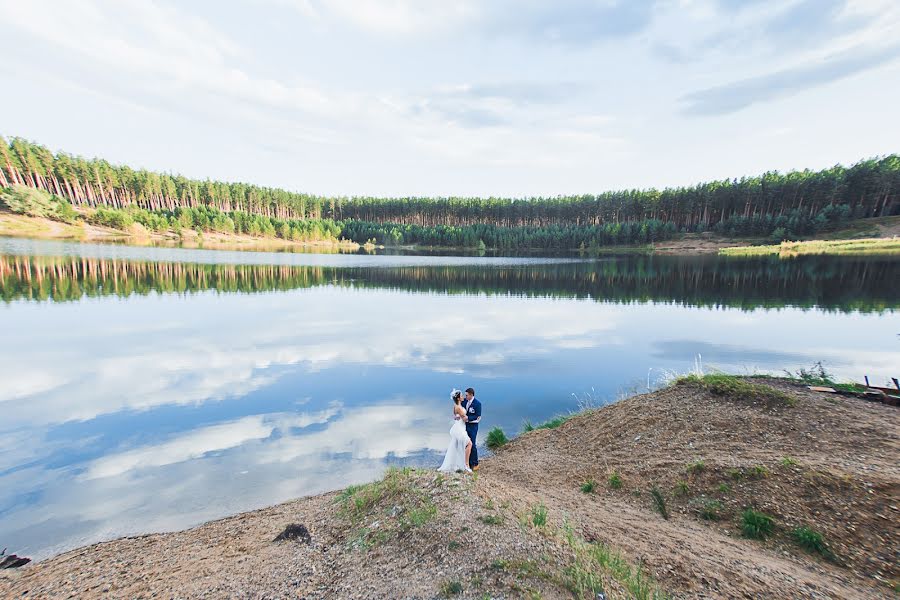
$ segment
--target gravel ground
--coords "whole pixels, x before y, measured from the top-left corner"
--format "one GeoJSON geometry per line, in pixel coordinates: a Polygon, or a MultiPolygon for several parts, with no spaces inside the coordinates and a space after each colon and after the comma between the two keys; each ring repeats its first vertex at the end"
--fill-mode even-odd
{"type": "Polygon", "coordinates": [[[554,430],[539,430],[520,436],[485,462],[478,478],[419,470],[393,470],[381,482],[290,502],[208,523],[188,531],[126,538],[74,550],[14,571],[0,572],[0,596],[6,598],[548,598],[593,597],[601,588],[609,598],[650,597],[659,589],[672,597],[794,597],[849,598],[895,597],[900,578],[898,540],[900,412],[894,407],[809,392],[782,382],[768,381],[796,399],[792,406],[713,396],[699,386],[679,385],[575,417],[554,430]],[[741,538],[740,514],[749,505],[775,518],[775,532],[764,541],[741,538]],[[830,554],[827,558],[805,552],[792,540],[791,531],[802,524],[822,532],[830,554]],[[312,541],[272,541],[291,522],[308,527],[312,541]],[[655,510],[647,490],[658,487],[671,515],[667,521],[655,510]],[[718,520],[703,520],[698,509],[710,500],[719,501],[718,520]],[[614,470],[622,479],[621,489],[610,489],[606,479],[614,470]],[[582,493],[580,485],[589,479],[598,482],[594,492],[582,493]],[[689,472],[688,463],[704,462],[689,472]]]}

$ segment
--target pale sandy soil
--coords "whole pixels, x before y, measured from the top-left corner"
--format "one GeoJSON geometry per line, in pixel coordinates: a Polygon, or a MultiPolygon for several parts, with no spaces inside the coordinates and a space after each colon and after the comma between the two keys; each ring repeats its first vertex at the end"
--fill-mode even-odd
{"type": "Polygon", "coordinates": [[[0,597],[11,598],[571,598],[589,569],[596,587],[612,598],[633,597],[621,567],[585,562],[580,549],[599,542],[619,551],[634,566],[640,563],[667,596],[683,598],[895,598],[900,570],[900,465],[900,408],[816,393],[781,382],[771,382],[797,399],[794,406],[715,396],[693,385],[680,385],[575,417],[554,430],[539,430],[521,435],[485,462],[477,479],[462,475],[443,477],[425,469],[394,477],[395,486],[371,487],[342,496],[333,492],[219,520],[184,532],[128,538],[75,550],[13,572],[0,572],[0,597]],[[776,532],[766,541],[744,539],[740,532],[740,512],[748,505],[774,516],[776,532]],[[828,559],[799,549],[789,532],[801,524],[821,531],[832,554],[828,559]],[[289,522],[307,525],[313,542],[272,542],[289,522]],[[653,507],[647,491],[653,485],[663,492],[671,517],[666,521],[653,507]],[[722,503],[717,522],[700,519],[697,506],[712,498],[722,503]],[[539,505],[547,507],[547,524],[536,526],[532,515],[539,505]],[[611,489],[605,481],[613,470],[622,477],[622,489],[611,489]],[[593,493],[582,493],[580,485],[591,478],[599,484],[593,493]],[[424,505],[434,510],[418,522],[413,516],[424,505]],[[704,468],[689,473],[685,465],[702,459],[704,468]]]}

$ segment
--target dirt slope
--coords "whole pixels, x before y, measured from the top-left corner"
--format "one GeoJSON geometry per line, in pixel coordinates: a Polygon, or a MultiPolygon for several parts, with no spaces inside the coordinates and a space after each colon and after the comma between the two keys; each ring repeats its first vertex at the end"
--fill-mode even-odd
{"type": "Polygon", "coordinates": [[[383,481],[335,493],[303,499],[217,521],[184,532],[128,538],[76,550],[11,573],[0,571],[0,598],[223,598],[551,598],[594,597],[601,590],[610,598],[696,597],[847,598],[897,597],[900,502],[900,411],[894,407],[814,393],[779,382],[766,383],[786,390],[790,402],[718,396],[697,385],[680,385],[578,416],[554,430],[539,430],[520,436],[485,462],[477,480],[463,475],[444,477],[432,471],[391,471],[383,481]],[[741,537],[740,514],[749,505],[774,517],[772,537],[761,541],[741,537]],[[823,533],[829,557],[804,552],[794,541],[790,531],[804,524],[823,533]],[[312,534],[312,543],[271,541],[289,523],[304,523],[312,534]],[[656,485],[671,515],[667,521],[655,509],[647,490],[656,485]],[[622,487],[612,490],[606,481],[613,470],[621,477],[622,487]],[[582,493],[580,484],[592,479],[598,483],[593,493],[582,493]],[[713,501],[715,521],[700,517],[713,501]]]}

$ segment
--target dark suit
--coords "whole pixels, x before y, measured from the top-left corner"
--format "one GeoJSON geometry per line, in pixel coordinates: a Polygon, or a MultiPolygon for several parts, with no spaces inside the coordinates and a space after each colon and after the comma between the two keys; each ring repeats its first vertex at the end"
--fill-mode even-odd
{"type": "Polygon", "coordinates": [[[478,465],[479,463],[476,443],[478,428],[482,412],[481,403],[477,398],[473,398],[470,403],[463,402],[463,405],[466,410],[467,419],[466,426],[466,431],[472,443],[469,464],[470,468],[478,465]]]}

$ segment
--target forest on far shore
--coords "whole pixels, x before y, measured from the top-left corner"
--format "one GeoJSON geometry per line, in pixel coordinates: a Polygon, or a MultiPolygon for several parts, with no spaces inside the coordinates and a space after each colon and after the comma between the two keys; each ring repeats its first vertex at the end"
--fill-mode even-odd
{"type": "Polygon", "coordinates": [[[839,227],[849,220],[900,214],[900,156],[891,155],[818,171],[769,172],[762,175],[675,188],[615,191],[574,196],[522,198],[420,198],[321,197],[243,183],[192,180],[182,176],[134,169],[98,159],[85,159],[62,152],[56,153],[22,138],[0,139],[0,184],[7,209],[28,213],[27,205],[45,202],[24,189],[47,193],[59,207],[47,209],[52,213],[68,214],[66,204],[87,210],[91,222],[123,229],[136,222],[153,231],[190,229],[309,241],[346,239],[361,243],[463,247],[570,249],[642,244],[669,239],[679,234],[711,231],[728,237],[766,237],[775,241],[794,239],[839,227]]]}

